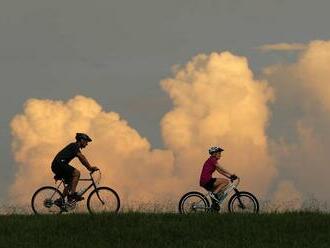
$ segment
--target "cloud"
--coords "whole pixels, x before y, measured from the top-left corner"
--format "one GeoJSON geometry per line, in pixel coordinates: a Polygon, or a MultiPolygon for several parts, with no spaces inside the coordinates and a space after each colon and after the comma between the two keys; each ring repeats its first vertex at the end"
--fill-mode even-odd
{"type": "Polygon", "coordinates": [[[307,198],[312,195],[321,201],[330,200],[328,192],[330,185],[327,175],[330,173],[330,157],[328,152],[330,145],[330,132],[328,127],[330,126],[330,100],[329,102],[330,89],[329,85],[330,79],[330,74],[328,68],[330,61],[330,41],[312,41],[307,45],[306,49],[299,54],[297,61],[290,64],[275,65],[264,70],[265,72],[264,76],[273,88],[276,93],[276,101],[273,107],[273,118],[271,127],[272,133],[272,153],[276,160],[276,165],[279,169],[279,180],[283,179],[292,181],[301,193],[303,197],[307,198]]]}
{"type": "MultiPolygon", "coordinates": [[[[166,149],[152,149],[147,139],[142,137],[117,113],[104,111],[100,105],[91,98],[78,96],[66,102],[36,99],[31,99],[26,102],[23,113],[16,116],[11,123],[13,139],[12,147],[17,165],[16,177],[10,189],[10,196],[15,202],[27,203],[35,189],[41,185],[51,183],[52,174],[49,167],[53,157],[59,149],[72,140],[74,133],[79,131],[89,133],[95,140],[84,152],[93,164],[99,165],[103,172],[103,184],[113,186],[119,193],[124,201],[141,203],[170,199],[175,202],[181,194],[190,189],[198,188],[198,179],[201,167],[207,156],[207,148],[212,145],[222,145],[225,149],[222,165],[226,168],[242,177],[242,187],[260,196],[269,196],[270,191],[282,192],[284,188],[293,189],[301,198],[312,194],[319,199],[329,199],[327,190],[329,169],[326,165],[330,163],[328,152],[330,136],[328,129],[330,122],[330,103],[327,97],[329,89],[328,84],[330,76],[326,66],[330,61],[330,41],[313,41],[299,55],[297,61],[291,64],[275,65],[264,69],[263,80],[255,79],[246,59],[226,52],[207,55],[201,54],[195,57],[185,65],[176,67],[172,77],[162,80],[161,85],[173,103],[173,108],[161,119],[161,130],[166,149]],[[270,129],[271,137],[265,132],[270,129]],[[272,110],[272,120],[270,111],[269,106],[272,110]]],[[[281,198],[290,196],[282,194],[281,198]]]]}
{"type": "Polygon", "coordinates": [[[298,62],[293,68],[293,72],[294,76],[298,78],[302,82],[302,86],[306,92],[306,94],[310,94],[310,96],[315,98],[318,103],[329,112],[330,110],[330,89],[329,82],[330,76],[328,64],[330,61],[330,41],[312,41],[309,45],[307,50],[303,53],[298,62]]]}
{"type": "Polygon", "coordinates": [[[301,43],[278,43],[274,44],[266,44],[259,47],[256,49],[263,51],[263,52],[278,51],[297,51],[306,49],[307,46],[305,44],[301,43]]]}
{"type": "Polygon", "coordinates": [[[267,211],[274,211],[281,212],[291,210],[289,211],[297,210],[301,209],[303,202],[302,196],[300,192],[298,191],[297,190],[293,182],[284,180],[278,183],[276,191],[274,192],[272,200],[268,207],[267,211]]]}
{"type": "Polygon", "coordinates": [[[181,68],[177,68],[172,78],[165,79],[161,83],[164,90],[169,94],[174,106],[173,110],[167,113],[161,121],[162,133],[165,144],[175,155],[175,164],[176,172],[183,178],[190,178],[191,185],[196,184],[203,163],[206,157],[207,148],[213,145],[221,145],[225,150],[222,164],[225,168],[241,176],[243,186],[259,195],[265,195],[271,181],[276,175],[276,171],[268,149],[268,139],[265,131],[270,115],[267,105],[273,98],[272,90],[265,81],[259,81],[255,80],[247,62],[246,58],[236,56],[228,52],[205,55],[201,54],[195,57],[186,65],[181,68]]]}
{"type": "Polygon", "coordinates": [[[52,183],[51,178],[50,163],[57,152],[73,139],[75,132],[85,132],[92,136],[94,140],[84,152],[92,163],[100,167],[103,173],[103,184],[113,186],[119,193],[124,202],[146,203],[152,201],[165,201],[169,199],[175,202],[186,190],[198,188],[199,176],[202,165],[208,156],[207,149],[212,145],[221,145],[225,148],[224,165],[228,170],[237,173],[242,179],[242,185],[260,196],[265,194],[272,179],[277,174],[269,151],[266,130],[270,115],[267,105],[273,98],[272,91],[266,82],[255,80],[245,58],[236,56],[228,52],[196,56],[188,63],[175,71],[173,77],[165,79],[161,82],[162,87],[169,95],[174,105],[173,110],[167,113],[161,121],[162,134],[167,150],[152,149],[147,139],[142,136],[115,112],[105,112],[95,100],[82,96],[77,96],[67,102],[37,99],[29,99],[25,104],[23,113],[16,116],[11,123],[13,142],[13,150],[17,164],[17,171],[15,180],[10,189],[11,200],[22,203],[28,202],[35,189],[42,185],[52,183]]]}
{"type": "MultiPolygon", "coordinates": [[[[92,163],[100,167],[102,172],[103,184],[114,187],[125,201],[135,201],[146,202],[158,199],[161,196],[172,195],[170,186],[176,186],[176,181],[172,174],[173,156],[172,151],[151,149],[148,141],[142,137],[132,128],[114,112],[105,112],[93,99],[81,96],[77,96],[67,102],[31,99],[26,102],[23,113],[15,117],[11,123],[13,139],[13,150],[18,166],[15,181],[10,189],[10,196],[15,202],[24,203],[28,202],[36,188],[42,185],[51,183],[52,174],[50,168],[51,161],[58,151],[68,143],[72,141],[76,132],[85,132],[93,137],[93,141],[84,152],[92,163]]],[[[79,170],[86,171],[78,163],[74,163],[79,170]]]]}

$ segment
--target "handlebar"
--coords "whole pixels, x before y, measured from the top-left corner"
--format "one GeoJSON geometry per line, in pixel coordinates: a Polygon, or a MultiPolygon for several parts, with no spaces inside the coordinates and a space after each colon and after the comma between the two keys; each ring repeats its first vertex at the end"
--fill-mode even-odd
{"type": "Polygon", "coordinates": [[[98,183],[101,181],[102,173],[101,175],[101,170],[99,169],[95,170],[89,172],[91,178],[92,178],[94,173],[97,172],[99,172],[99,177],[100,178],[96,179],[97,184],[98,183]]]}
{"type": "Polygon", "coordinates": [[[237,180],[236,187],[238,186],[240,182],[240,179],[237,175],[237,178],[233,180],[233,179],[230,178],[232,177],[226,177],[231,180],[229,181],[232,183],[234,183],[235,180],[237,180]]]}
{"type": "Polygon", "coordinates": [[[94,172],[99,171],[99,173],[101,173],[100,169],[96,169],[98,170],[93,170],[89,172],[89,173],[91,176],[94,172]]]}
{"type": "Polygon", "coordinates": [[[237,177],[237,186],[240,182],[240,179],[241,178],[237,177]]]}

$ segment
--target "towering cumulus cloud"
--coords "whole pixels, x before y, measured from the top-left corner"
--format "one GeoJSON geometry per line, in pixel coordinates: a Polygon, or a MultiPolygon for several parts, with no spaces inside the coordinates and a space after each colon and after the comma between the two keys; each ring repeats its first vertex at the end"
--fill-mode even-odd
{"type": "Polygon", "coordinates": [[[107,184],[117,189],[123,201],[146,202],[157,200],[172,199],[175,203],[181,194],[187,190],[198,187],[198,177],[204,160],[208,157],[207,150],[211,145],[221,145],[225,150],[222,164],[230,171],[234,172],[242,178],[242,187],[262,196],[266,193],[272,179],[276,174],[272,159],[269,154],[268,139],[265,132],[269,119],[268,103],[272,98],[272,91],[265,82],[255,80],[246,59],[226,52],[195,56],[187,65],[176,70],[173,76],[162,81],[161,85],[173,102],[173,110],[167,113],[161,121],[162,133],[166,149],[162,150],[151,149],[149,142],[140,135],[114,112],[106,112],[92,99],[82,96],[78,96],[66,102],[46,100],[31,99],[26,102],[23,113],[12,119],[13,150],[17,164],[16,178],[10,190],[10,195],[16,202],[27,203],[35,189],[41,185],[51,183],[52,174],[50,170],[50,163],[56,152],[73,139],[76,132],[86,132],[93,138],[93,142],[83,151],[94,165],[99,166],[103,173],[103,184],[107,184]]]}
{"type": "MultiPolygon", "coordinates": [[[[15,117],[11,124],[14,139],[13,148],[18,167],[15,181],[11,188],[11,198],[20,203],[28,202],[34,190],[42,184],[51,183],[52,174],[50,170],[50,164],[53,158],[62,147],[73,140],[76,132],[87,132],[94,140],[84,152],[91,162],[101,168],[103,179],[102,183],[110,185],[117,189],[125,200],[145,202],[156,199],[160,196],[170,192],[170,185],[175,183],[172,178],[173,157],[171,151],[152,150],[147,140],[141,136],[114,112],[106,113],[101,108],[94,100],[81,96],[77,96],[66,103],[57,101],[30,99],[25,105],[24,113],[15,117]]],[[[75,166],[83,171],[82,167],[75,166]]]]}
{"type": "Polygon", "coordinates": [[[297,61],[291,64],[277,65],[265,69],[265,76],[276,91],[277,99],[273,112],[274,126],[274,137],[275,143],[273,147],[273,153],[276,158],[277,163],[280,173],[279,178],[283,178],[287,180],[293,181],[297,190],[302,193],[305,198],[315,197],[319,200],[330,200],[328,190],[330,183],[328,176],[330,173],[330,158],[329,154],[330,140],[330,133],[329,129],[330,123],[330,73],[329,69],[330,59],[330,41],[313,41],[306,46],[306,50],[299,54],[297,61]]]}
{"type": "Polygon", "coordinates": [[[165,115],[161,122],[163,138],[168,148],[175,153],[175,171],[181,178],[189,178],[191,185],[196,184],[201,166],[207,155],[207,149],[212,145],[221,145],[224,149],[223,165],[230,171],[234,172],[242,178],[242,184],[257,193],[262,194],[267,191],[269,183],[276,173],[272,160],[269,154],[265,130],[270,116],[266,103],[272,99],[272,92],[265,82],[255,80],[245,58],[235,56],[228,52],[217,54],[195,56],[186,66],[177,70],[173,78],[163,80],[161,84],[164,90],[168,92],[174,104],[174,109],[165,115]]]}
{"type": "Polygon", "coordinates": [[[314,41],[309,44],[308,49],[305,53],[303,53],[298,63],[294,67],[295,76],[301,80],[306,91],[312,94],[321,105],[325,108],[327,112],[330,112],[330,85],[329,81],[330,75],[328,66],[330,61],[330,41],[314,41]]]}

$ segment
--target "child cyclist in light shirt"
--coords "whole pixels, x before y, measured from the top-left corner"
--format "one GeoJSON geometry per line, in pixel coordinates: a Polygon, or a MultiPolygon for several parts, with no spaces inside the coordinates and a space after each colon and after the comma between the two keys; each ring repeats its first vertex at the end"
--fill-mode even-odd
{"type": "MultiPolygon", "coordinates": [[[[200,186],[201,186],[207,190],[213,192],[218,199],[221,199],[223,191],[229,183],[229,180],[225,178],[213,178],[212,175],[215,170],[216,170],[221,174],[230,179],[233,180],[237,179],[236,175],[230,173],[221,166],[219,165],[218,160],[220,160],[221,156],[221,152],[225,150],[219,147],[211,147],[209,150],[210,157],[206,160],[203,166],[200,178],[200,186]]],[[[211,196],[212,204],[212,209],[218,211],[219,209],[219,205],[218,205],[211,196]]]]}

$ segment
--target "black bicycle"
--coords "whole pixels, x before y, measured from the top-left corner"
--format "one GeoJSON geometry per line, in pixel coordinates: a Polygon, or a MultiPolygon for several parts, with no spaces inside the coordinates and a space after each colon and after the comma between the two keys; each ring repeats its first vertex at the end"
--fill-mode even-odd
{"type": "MultiPolygon", "coordinates": [[[[78,202],[74,200],[72,201],[67,201],[60,190],[59,190],[61,186],[67,187],[63,179],[60,179],[54,176],[55,182],[56,187],[50,186],[45,186],[40,188],[33,194],[31,202],[32,209],[35,214],[60,214],[66,212],[73,211],[77,206],[78,202]],[[59,185],[56,181],[60,181],[59,185]]],[[[87,208],[90,213],[114,212],[118,212],[120,205],[120,200],[118,195],[115,190],[108,187],[99,187],[98,185],[101,179],[101,173],[98,169],[98,178],[94,178],[93,175],[95,171],[89,173],[90,178],[86,179],[79,179],[79,181],[88,181],[92,182],[87,186],[79,191],[79,195],[83,196],[89,189],[94,188],[89,194],[87,200],[87,208]]]]}
{"type": "Polygon", "coordinates": [[[218,199],[214,194],[214,193],[209,191],[206,195],[196,191],[189,192],[182,196],[179,203],[179,212],[183,214],[203,212],[214,211],[218,212],[222,203],[229,194],[234,191],[234,193],[231,197],[228,202],[228,212],[254,213],[258,213],[259,209],[259,204],[257,198],[252,194],[248,192],[244,191],[238,191],[237,187],[241,179],[237,178],[237,181],[231,180],[229,184],[226,188],[221,199],[218,199]],[[209,197],[214,204],[210,204],[209,197]]]}

